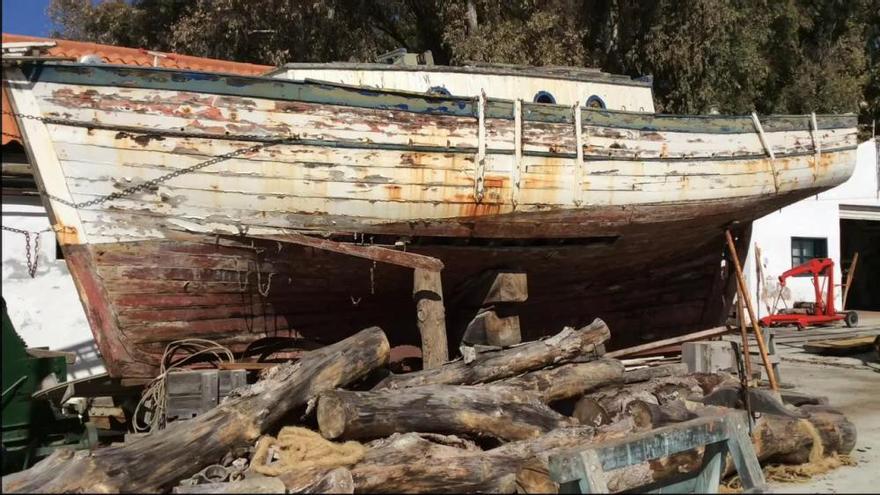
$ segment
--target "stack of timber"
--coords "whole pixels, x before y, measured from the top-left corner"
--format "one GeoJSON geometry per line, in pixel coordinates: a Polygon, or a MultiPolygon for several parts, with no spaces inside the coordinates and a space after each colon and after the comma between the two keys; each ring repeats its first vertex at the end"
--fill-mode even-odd
{"type": "MultiPolygon", "coordinates": [[[[448,362],[439,367],[395,375],[387,370],[389,343],[382,329],[370,327],[340,342],[305,353],[298,361],[267,369],[259,382],[238,390],[212,410],[189,420],[171,423],[166,429],[116,445],[87,452],[59,451],[28,470],[2,478],[2,492],[168,492],[188,493],[445,492],[542,493],[559,491],[548,473],[548,457],[565,449],[609,441],[705,415],[717,414],[720,407],[741,408],[739,380],[726,374],[689,374],[681,364],[669,364],[626,371],[622,362],[603,355],[610,333],[602,319],[580,329],[566,328],[550,338],[475,353],[473,359],[448,362]],[[236,481],[180,484],[224,459],[234,458],[253,447],[249,468],[237,467],[236,481]]],[[[778,404],[779,414],[763,414],[754,425],[753,444],[761,462],[801,463],[820,455],[846,454],[855,446],[855,428],[845,417],[822,402],[801,398],[797,406],[778,404]]],[[[614,491],[630,489],[699,467],[702,453],[700,449],[609,472],[609,487],[614,491]]]]}

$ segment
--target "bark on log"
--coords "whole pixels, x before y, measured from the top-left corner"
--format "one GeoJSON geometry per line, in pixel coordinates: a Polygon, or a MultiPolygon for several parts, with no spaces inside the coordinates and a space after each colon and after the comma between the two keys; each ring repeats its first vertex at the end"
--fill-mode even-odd
{"type": "Polygon", "coordinates": [[[434,271],[415,268],[414,273],[413,297],[416,302],[417,324],[421,335],[422,345],[423,365],[424,369],[432,369],[440,367],[449,359],[442,286],[440,271],[434,271]]]}
{"type": "Polygon", "coordinates": [[[591,397],[585,396],[578,400],[574,408],[572,415],[581,425],[597,427],[611,423],[611,417],[601,406],[597,400],[591,397]]]}
{"type": "Polygon", "coordinates": [[[478,354],[475,360],[467,364],[460,360],[445,365],[439,368],[400,375],[393,375],[380,382],[375,389],[385,388],[398,389],[427,385],[450,384],[470,385],[499,380],[518,375],[525,372],[573,360],[576,357],[593,353],[598,354],[597,347],[610,338],[610,333],[605,323],[597,318],[589,326],[576,330],[568,328],[548,339],[530,342],[511,348],[478,354]]]}
{"type": "Polygon", "coordinates": [[[517,377],[510,378],[492,383],[500,385],[509,386],[534,393],[541,401],[545,403],[578,396],[604,385],[620,382],[624,373],[624,368],[620,361],[612,359],[600,359],[592,362],[565,364],[559,367],[533,371],[517,377]]]}
{"type": "Polygon", "coordinates": [[[286,488],[282,482],[276,478],[264,476],[254,476],[237,481],[220,483],[208,483],[185,487],[175,487],[172,493],[187,494],[214,494],[218,493],[227,494],[254,494],[258,493],[279,494],[286,493],[286,488]]]}
{"type": "Polygon", "coordinates": [[[639,400],[636,400],[629,403],[625,408],[626,414],[632,417],[634,422],[639,428],[648,429],[656,428],[667,425],[671,423],[683,422],[697,417],[697,414],[689,410],[684,401],[680,400],[670,402],[663,406],[639,400]]]}
{"type": "Polygon", "coordinates": [[[798,410],[807,415],[806,419],[798,421],[794,418],[786,418],[774,415],[763,415],[761,419],[765,419],[767,434],[763,436],[760,448],[756,445],[759,459],[790,464],[797,464],[811,461],[811,456],[850,453],[855,446],[857,435],[855,426],[842,414],[826,407],[805,405],[798,410]],[[814,450],[814,442],[817,438],[821,444],[821,451],[814,450]],[[809,425],[804,424],[805,420],[809,425]]]}
{"type": "MultiPolygon", "coordinates": [[[[599,431],[588,427],[570,427],[558,429],[534,439],[511,442],[485,452],[473,447],[460,448],[450,443],[435,443],[436,436],[413,433],[399,434],[372,443],[364,459],[351,468],[356,493],[404,493],[427,492],[452,493],[513,493],[517,486],[517,477],[526,466],[534,472],[540,474],[540,466],[546,466],[548,455],[589,442],[622,437],[632,430],[632,422],[625,422],[599,431]]],[[[291,492],[306,484],[306,480],[319,478],[324,472],[308,471],[292,471],[279,476],[291,492]]],[[[546,485],[547,480],[538,480],[533,477],[528,486],[546,485]]]]}
{"type": "MultiPolygon", "coordinates": [[[[550,456],[571,448],[587,444],[621,438],[634,431],[635,426],[629,419],[597,430],[589,427],[560,428],[535,439],[512,442],[484,452],[475,448],[458,448],[450,444],[439,444],[429,440],[429,436],[415,433],[399,434],[373,443],[364,460],[351,468],[357,493],[389,492],[449,492],[542,493],[555,492],[558,488],[547,473],[547,462],[550,456]]],[[[650,479],[650,469],[637,467],[615,470],[608,483],[621,489],[639,486],[641,480],[650,479]]],[[[323,472],[314,471],[293,471],[280,475],[290,492],[323,475],[323,472]]]]}
{"type": "Polygon", "coordinates": [[[304,488],[297,493],[314,493],[318,494],[323,493],[354,494],[354,481],[350,470],[344,467],[340,467],[332,470],[315,483],[304,488]]]}
{"type": "Polygon", "coordinates": [[[633,401],[639,400],[651,404],[664,404],[678,400],[699,400],[705,395],[722,386],[737,383],[731,376],[724,374],[694,373],[689,375],[679,376],[669,376],[656,378],[643,382],[634,383],[623,386],[613,386],[605,387],[585,395],[582,400],[584,404],[583,409],[593,411],[586,421],[594,420],[600,416],[601,412],[585,406],[595,401],[611,422],[615,422],[626,416],[626,406],[633,401]]]}
{"type": "Polygon", "coordinates": [[[656,378],[675,376],[682,376],[688,374],[688,369],[686,365],[682,363],[675,363],[643,368],[632,370],[626,370],[624,374],[624,382],[628,384],[647,381],[656,378]]]}
{"type": "Polygon", "coordinates": [[[206,465],[218,461],[229,450],[248,446],[283,416],[305,404],[320,393],[354,381],[387,362],[390,345],[381,329],[374,327],[362,331],[342,341],[304,354],[298,362],[273,368],[266,378],[210,411],[191,420],[172,423],[166,429],[129,442],[121,446],[74,454],[71,450],[60,450],[28,470],[4,477],[2,481],[3,492],[154,492],[168,489],[179,480],[190,476],[206,465]]]}
{"type": "Polygon", "coordinates": [[[509,441],[535,437],[554,429],[575,424],[572,420],[554,411],[537,400],[536,394],[514,388],[497,386],[464,386],[435,385],[399,390],[379,390],[360,392],[339,390],[326,392],[320,395],[317,407],[317,417],[321,434],[327,439],[369,439],[389,436],[394,433],[418,432],[483,435],[509,441]]]}
{"type": "MultiPolygon", "coordinates": [[[[757,420],[752,433],[752,440],[756,455],[762,465],[768,463],[801,464],[832,453],[849,453],[856,443],[855,426],[839,413],[825,409],[817,411],[806,406],[798,412],[805,414],[806,418],[769,414],[764,414],[757,420]],[[816,440],[820,441],[821,447],[814,445],[816,440]]],[[[716,414],[719,408],[692,403],[675,402],[662,405],[649,404],[636,401],[628,405],[629,410],[635,413],[632,421],[644,428],[654,428],[696,416],[716,414]]],[[[642,473],[650,471],[649,481],[661,480],[676,473],[692,471],[700,465],[703,452],[699,451],[641,465],[642,473]]],[[[735,469],[729,458],[723,472],[731,475],[735,469]]]]}

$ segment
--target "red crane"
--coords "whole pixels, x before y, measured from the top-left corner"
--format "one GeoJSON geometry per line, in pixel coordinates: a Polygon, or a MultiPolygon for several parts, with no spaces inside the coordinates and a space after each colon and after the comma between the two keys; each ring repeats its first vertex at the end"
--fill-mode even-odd
{"type": "Polygon", "coordinates": [[[793,276],[804,274],[811,274],[815,292],[815,302],[807,312],[792,312],[773,314],[760,319],[761,326],[774,326],[797,325],[798,329],[803,329],[807,326],[826,324],[843,320],[848,327],[852,327],[858,324],[858,315],[855,311],[837,312],[834,305],[834,261],[827,258],[812,259],[785,272],[779,276],[779,283],[783,288],[786,284],[786,279],[793,276]],[[820,275],[827,277],[827,287],[824,299],[819,280],[820,275]]]}

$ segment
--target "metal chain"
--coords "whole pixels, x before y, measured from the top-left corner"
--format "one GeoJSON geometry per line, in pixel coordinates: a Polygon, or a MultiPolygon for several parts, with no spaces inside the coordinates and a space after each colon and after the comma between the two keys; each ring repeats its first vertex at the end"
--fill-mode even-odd
{"type": "MultiPolygon", "coordinates": [[[[64,205],[78,209],[99,205],[112,200],[123,198],[142,191],[154,188],[169,180],[185,174],[191,173],[214,164],[245,154],[257,151],[272,146],[298,140],[298,137],[268,139],[266,136],[250,134],[252,135],[223,135],[223,139],[259,140],[264,141],[259,144],[225,153],[183,169],[176,170],[145,182],[123,189],[123,190],[82,202],[73,202],[46,192],[47,197],[64,205]]],[[[55,124],[97,128],[102,126],[92,123],[30,115],[14,112],[3,111],[2,113],[22,119],[28,119],[55,124]]],[[[143,129],[138,131],[147,135],[166,135],[191,137],[193,133],[166,130],[145,132],[143,129]]],[[[216,138],[221,137],[207,135],[203,137],[216,138]]],[[[122,127],[113,126],[118,129],[122,127]]]]}
{"type": "Polygon", "coordinates": [[[29,276],[34,279],[38,266],[40,243],[40,235],[44,232],[48,232],[48,230],[33,232],[6,226],[0,226],[4,230],[24,235],[25,239],[26,259],[29,276]],[[34,234],[34,241],[33,258],[31,252],[31,235],[34,234]]]}

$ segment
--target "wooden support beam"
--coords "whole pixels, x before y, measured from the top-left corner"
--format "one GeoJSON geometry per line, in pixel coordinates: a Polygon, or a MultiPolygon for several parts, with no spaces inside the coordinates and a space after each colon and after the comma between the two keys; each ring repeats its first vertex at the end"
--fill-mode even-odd
{"type": "Polygon", "coordinates": [[[442,286],[440,272],[418,268],[414,272],[413,296],[416,302],[417,322],[422,341],[423,369],[439,368],[449,359],[442,286]]]}
{"type": "MultiPolygon", "coordinates": [[[[851,263],[848,271],[845,285],[843,294],[841,307],[841,311],[845,310],[849,292],[857,265],[859,254],[860,253],[856,252],[851,263]]],[[[832,281],[828,283],[834,283],[832,281]]]]}
{"type": "Polygon", "coordinates": [[[771,362],[770,362],[765,340],[757,319],[755,313],[745,282],[745,280],[731,232],[728,228],[725,232],[727,244],[736,273],[736,278],[739,289],[739,297],[742,298],[748,312],[757,341],[758,346],[771,388],[776,392],[780,391],[778,384],[771,362]]]}
{"type": "Polygon", "coordinates": [[[750,384],[753,378],[751,363],[751,355],[749,347],[749,341],[747,328],[745,323],[744,306],[741,298],[737,298],[737,316],[742,342],[742,353],[744,361],[744,365],[747,377],[745,382],[750,384]]]}
{"type": "Polygon", "coordinates": [[[607,357],[619,358],[632,355],[650,350],[658,349],[666,346],[718,336],[730,332],[726,326],[720,326],[676,337],[656,341],[627,348],[621,349],[606,353],[607,357]]]}
{"type": "Polygon", "coordinates": [[[439,272],[444,266],[441,260],[435,258],[405,251],[400,251],[381,246],[346,243],[323,239],[298,233],[288,233],[284,234],[263,234],[257,235],[247,234],[252,238],[295,244],[367,259],[374,261],[391,264],[414,269],[439,272]]]}
{"type": "Polygon", "coordinates": [[[413,296],[416,302],[417,322],[422,340],[423,365],[425,369],[437,368],[449,360],[441,277],[440,272],[444,266],[439,259],[414,253],[399,251],[380,246],[344,243],[297,233],[286,234],[248,235],[253,238],[300,245],[414,269],[413,296]]]}

